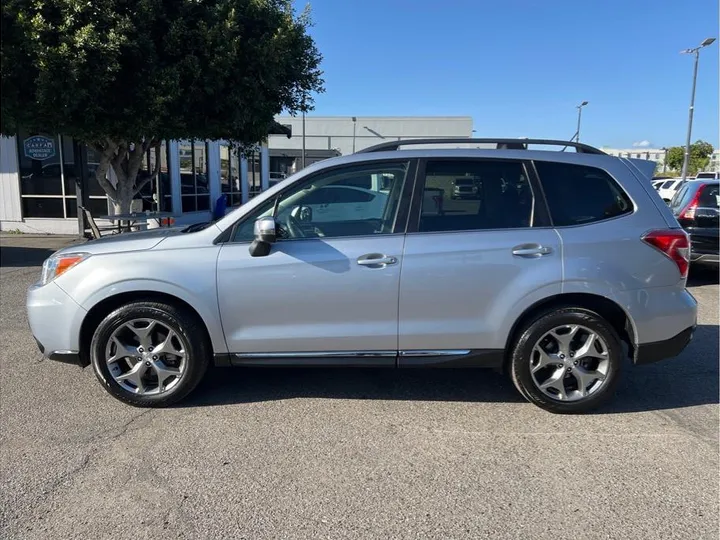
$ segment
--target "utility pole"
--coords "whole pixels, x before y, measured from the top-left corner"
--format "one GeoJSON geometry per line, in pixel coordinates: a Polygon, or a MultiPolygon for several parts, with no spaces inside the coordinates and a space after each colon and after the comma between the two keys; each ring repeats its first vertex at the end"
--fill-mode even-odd
{"type": "Polygon", "coordinates": [[[700,49],[709,45],[715,41],[715,38],[706,38],[698,47],[681,51],[681,54],[694,54],[695,58],[694,64],[692,88],[691,99],[689,111],[688,127],[683,162],[681,178],[684,182],[687,177],[689,162],[691,140],[692,126],[694,111],[694,106],[699,59],[699,53],[700,49]]]}

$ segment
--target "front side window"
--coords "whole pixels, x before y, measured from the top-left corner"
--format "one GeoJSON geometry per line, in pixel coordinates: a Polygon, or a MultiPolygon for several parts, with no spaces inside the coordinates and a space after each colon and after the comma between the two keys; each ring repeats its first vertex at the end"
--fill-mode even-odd
{"type": "Polygon", "coordinates": [[[418,232],[455,231],[522,228],[532,226],[534,197],[523,163],[518,161],[441,160],[427,162],[418,232]]]}
{"type": "Polygon", "coordinates": [[[624,215],[633,212],[632,202],[609,174],[599,168],[573,164],[539,161],[535,163],[545,194],[554,226],[570,226],[591,223],[624,215]]]}
{"type": "MultiPolygon", "coordinates": [[[[282,194],[275,214],[281,229],[281,238],[286,239],[324,237],[344,237],[391,233],[399,204],[401,191],[408,167],[408,162],[385,162],[358,165],[317,174],[291,187],[282,194]],[[370,180],[369,187],[359,187],[347,180],[366,175],[370,180]]],[[[238,225],[233,240],[237,242],[252,242],[254,222],[261,217],[272,215],[275,205],[275,199],[266,202],[248,216],[238,225]]]]}

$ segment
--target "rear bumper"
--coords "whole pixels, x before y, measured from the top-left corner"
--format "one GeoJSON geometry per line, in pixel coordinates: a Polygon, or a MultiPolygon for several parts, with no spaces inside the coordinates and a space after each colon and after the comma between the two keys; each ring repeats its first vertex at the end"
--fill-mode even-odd
{"type": "Polygon", "coordinates": [[[696,327],[692,326],[684,330],[675,336],[666,340],[649,343],[641,344],[636,347],[633,360],[636,365],[640,365],[652,363],[665,359],[677,356],[682,352],[691,340],[696,327]]]}

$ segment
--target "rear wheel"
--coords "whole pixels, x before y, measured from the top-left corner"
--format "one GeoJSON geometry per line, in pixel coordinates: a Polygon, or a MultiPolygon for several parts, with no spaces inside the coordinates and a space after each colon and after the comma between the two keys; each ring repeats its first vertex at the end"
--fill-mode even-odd
{"type": "Polygon", "coordinates": [[[623,350],[620,339],[611,325],[596,313],[580,308],[564,308],[543,315],[528,325],[522,332],[519,340],[512,351],[510,370],[513,382],[518,389],[528,400],[546,410],[557,413],[580,413],[596,408],[611,397],[619,376],[623,358],[623,350]]]}
{"type": "Polygon", "coordinates": [[[204,327],[195,314],[172,305],[158,302],[136,302],[120,307],[111,313],[100,323],[95,332],[90,347],[92,365],[97,376],[112,396],[131,405],[147,407],[162,407],[178,402],[193,390],[201,380],[208,366],[210,350],[204,327]]]}

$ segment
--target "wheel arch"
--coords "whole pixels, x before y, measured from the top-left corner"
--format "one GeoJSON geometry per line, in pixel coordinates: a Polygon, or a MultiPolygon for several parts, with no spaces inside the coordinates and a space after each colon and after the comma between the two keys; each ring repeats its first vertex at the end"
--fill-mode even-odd
{"type": "Polygon", "coordinates": [[[632,320],[624,309],[616,302],[606,297],[590,293],[561,293],[541,300],[529,306],[515,322],[512,327],[505,346],[506,356],[506,363],[510,355],[511,345],[517,341],[519,334],[530,322],[539,318],[545,314],[559,308],[576,307],[591,310],[605,319],[615,330],[623,341],[627,344],[631,358],[634,357],[636,349],[636,335],[632,320]]]}
{"type": "Polygon", "coordinates": [[[177,296],[168,293],[149,290],[137,290],[118,293],[108,297],[98,302],[89,309],[84,317],[80,327],[79,343],[80,351],[80,363],[83,367],[90,364],[90,343],[95,330],[103,319],[114,310],[129,303],[141,301],[148,302],[162,302],[183,308],[193,314],[202,324],[208,344],[212,352],[215,348],[207,323],[197,310],[190,304],[177,296]]]}

